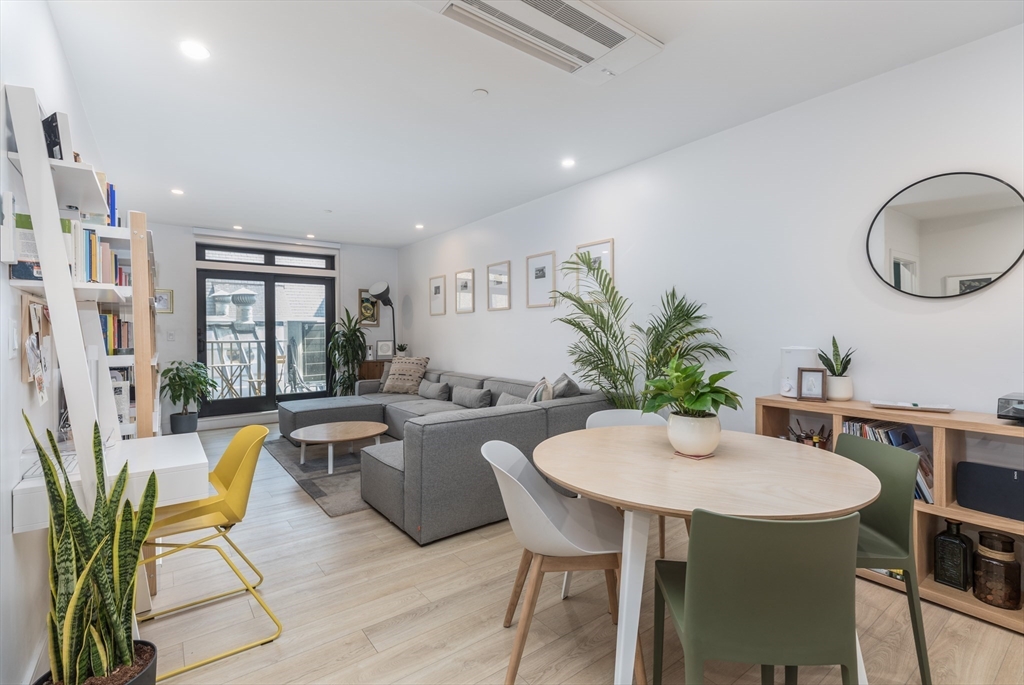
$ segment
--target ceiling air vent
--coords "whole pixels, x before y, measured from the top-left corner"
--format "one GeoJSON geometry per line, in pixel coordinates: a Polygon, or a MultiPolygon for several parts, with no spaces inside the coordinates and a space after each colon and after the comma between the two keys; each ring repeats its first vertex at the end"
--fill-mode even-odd
{"type": "Polygon", "coordinates": [[[603,83],[657,54],[663,48],[661,43],[589,2],[581,0],[432,0],[416,0],[421,4],[478,31],[595,85],[603,83]]]}

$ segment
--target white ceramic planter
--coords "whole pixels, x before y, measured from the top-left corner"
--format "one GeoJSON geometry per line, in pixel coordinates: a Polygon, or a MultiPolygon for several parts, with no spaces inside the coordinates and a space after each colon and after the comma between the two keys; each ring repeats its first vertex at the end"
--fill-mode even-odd
{"type": "Polygon", "coordinates": [[[668,418],[668,433],[669,441],[677,452],[685,456],[698,457],[703,457],[711,455],[720,442],[721,426],[717,416],[697,418],[673,414],[668,418]]]}
{"type": "Polygon", "coordinates": [[[826,383],[826,395],[828,400],[835,401],[846,401],[853,398],[853,387],[852,378],[846,376],[840,377],[829,376],[826,383]]]}

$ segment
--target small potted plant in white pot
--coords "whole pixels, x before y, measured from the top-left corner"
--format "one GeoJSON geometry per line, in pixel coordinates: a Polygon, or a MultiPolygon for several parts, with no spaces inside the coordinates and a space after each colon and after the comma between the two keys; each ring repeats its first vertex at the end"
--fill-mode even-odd
{"type": "Polygon", "coordinates": [[[721,428],[718,413],[722,405],[736,410],[741,407],[740,398],[736,393],[717,384],[733,371],[724,371],[712,374],[705,381],[703,364],[686,365],[677,357],[669,362],[661,377],[647,381],[644,413],[654,413],[665,407],[671,407],[668,426],[668,438],[677,453],[683,456],[701,458],[712,455],[720,440],[721,428]]]}
{"type": "Polygon", "coordinates": [[[170,427],[173,434],[189,433],[197,431],[198,412],[202,402],[217,388],[217,384],[210,378],[206,365],[200,362],[190,362],[178,360],[172,362],[161,373],[162,380],[161,395],[169,397],[172,403],[182,405],[182,411],[170,414],[170,427]],[[196,412],[190,412],[188,408],[193,402],[196,406],[196,412]]]}
{"type": "Polygon", "coordinates": [[[837,401],[846,401],[854,398],[852,378],[846,376],[852,360],[853,349],[848,349],[845,354],[840,354],[840,349],[834,336],[832,340],[832,356],[827,355],[824,350],[819,350],[818,357],[830,376],[826,384],[826,396],[828,400],[837,401]]]}
{"type": "Polygon", "coordinates": [[[401,344],[397,344],[396,347],[397,352],[397,356],[402,357],[406,357],[407,355],[408,345],[403,343],[401,344]]]}

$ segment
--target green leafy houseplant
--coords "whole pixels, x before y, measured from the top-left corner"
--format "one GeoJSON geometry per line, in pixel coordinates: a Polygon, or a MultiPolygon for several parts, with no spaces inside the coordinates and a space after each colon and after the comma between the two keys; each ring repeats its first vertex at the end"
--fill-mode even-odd
{"type": "Polygon", "coordinates": [[[717,416],[722,406],[736,410],[741,407],[741,397],[734,392],[717,384],[734,371],[723,371],[712,374],[705,380],[705,371],[702,364],[687,365],[680,357],[672,359],[659,377],[647,381],[646,401],[643,409],[644,413],[654,413],[667,406],[672,408],[673,414],[696,418],[707,418],[717,416]]]}
{"type": "Polygon", "coordinates": [[[333,369],[332,391],[336,395],[352,395],[355,391],[355,384],[358,379],[359,365],[366,359],[366,343],[365,330],[360,326],[361,320],[353,316],[346,307],[344,319],[332,323],[329,330],[329,340],[327,348],[327,355],[333,369]]]}
{"type": "Polygon", "coordinates": [[[47,624],[49,639],[50,679],[58,685],[79,685],[90,677],[105,678],[119,668],[132,666],[137,655],[132,638],[132,621],[135,611],[136,570],[144,543],[152,528],[157,496],[156,474],[151,474],[146,484],[138,511],[134,511],[129,500],[122,501],[128,478],[128,464],[124,465],[108,494],[99,426],[94,427],[93,454],[97,479],[94,510],[90,520],[78,504],[52,432],[46,431],[52,455],[40,444],[26,415],[24,416],[42,467],[49,503],[50,522],[47,540],[50,560],[49,579],[51,594],[47,624]]]}
{"type": "Polygon", "coordinates": [[[844,377],[850,366],[852,360],[852,356],[855,351],[851,348],[847,350],[845,354],[840,354],[840,349],[834,336],[832,337],[832,354],[831,358],[827,355],[825,351],[819,349],[818,356],[823,365],[832,377],[844,377]]]}
{"type": "Polygon", "coordinates": [[[161,373],[163,383],[161,389],[161,396],[170,398],[171,402],[176,405],[180,403],[182,407],[181,415],[186,415],[190,413],[188,409],[190,404],[196,404],[196,412],[200,409],[202,401],[206,400],[216,389],[217,385],[210,377],[206,365],[200,362],[193,362],[179,360],[171,362],[161,373]]]}
{"type": "Polygon", "coordinates": [[[654,378],[674,358],[693,364],[715,357],[729,359],[728,349],[720,343],[721,333],[707,325],[707,315],[702,313],[703,304],[692,302],[672,288],[662,296],[659,310],[649,318],[646,326],[628,322],[631,303],[618,291],[609,272],[591,260],[589,253],[576,253],[560,267],[563,273],[577,276],[580,292],[556,291],[557,301],[569,305],[570,313],[555,320],[572,327],[579,337],[569,348],[569,354],[583,381],[602,391],[616,408],[639,409],[643,403],[643,392],[638,390],[638,379],[654,378]]]}
{"type": "Polygon", "coordinates": [[[408,349],[408,345],[406,344],[397,344],[395,349],[399,352],[404,352],[408,349]]]}

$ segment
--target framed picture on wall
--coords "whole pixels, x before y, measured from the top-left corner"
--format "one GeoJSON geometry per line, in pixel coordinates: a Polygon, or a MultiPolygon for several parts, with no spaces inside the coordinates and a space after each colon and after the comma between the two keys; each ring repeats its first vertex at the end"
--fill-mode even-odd
{"type": "Polygon", "coordinates": [[[380,302],[370,296],[368,289],[359,289],[358,294],[360,325],[364,327],[379,327],[380,323],[380,302]]]}
{"type": "Polygon", "coordinates": [[[156,289],[154,292],[154,309],[157,314],[168,314],[174,312],[174,294],[173,290],[165,289],[156,289]]]}
{"type": "Polygon", "coordinates": [[[551,251],[527,257],[526,262],[527,294],[527,307],[534,308],[551,307],[555,306],[555,298],[553,292],[555,288],[555,252],[551,251]]]}
{"type": "Polygon", "coordinates": [[[474,279],[475,273],[475,269],[468,269],[455,273],[456,302],[456,314],[475,312],[475,284],[474,279]]]}
{"type": "MultiPolygon", "coordinates": [[[[608,239],[577,245],[576,253],[587,253],[593,266],[602,268],[608,272],[614,284],[614,239],[608,239]]],[[[577,288],[579,284],[579,276],[577,276],[577,288]]]]}
{"type": "Polygon", "coordinates": [[[510,272],[511,270],[510,261],[504,261],[487,266],[487,281],[488,311],[507,310],[511,308],[510,272]]]}
{"type": "Polygon", "coordinates": [[[442,275],[430,278],[428,283],[429,293],[429,312],[431,316],[440,316],[446,314],[446,276],[442,275]]]}

